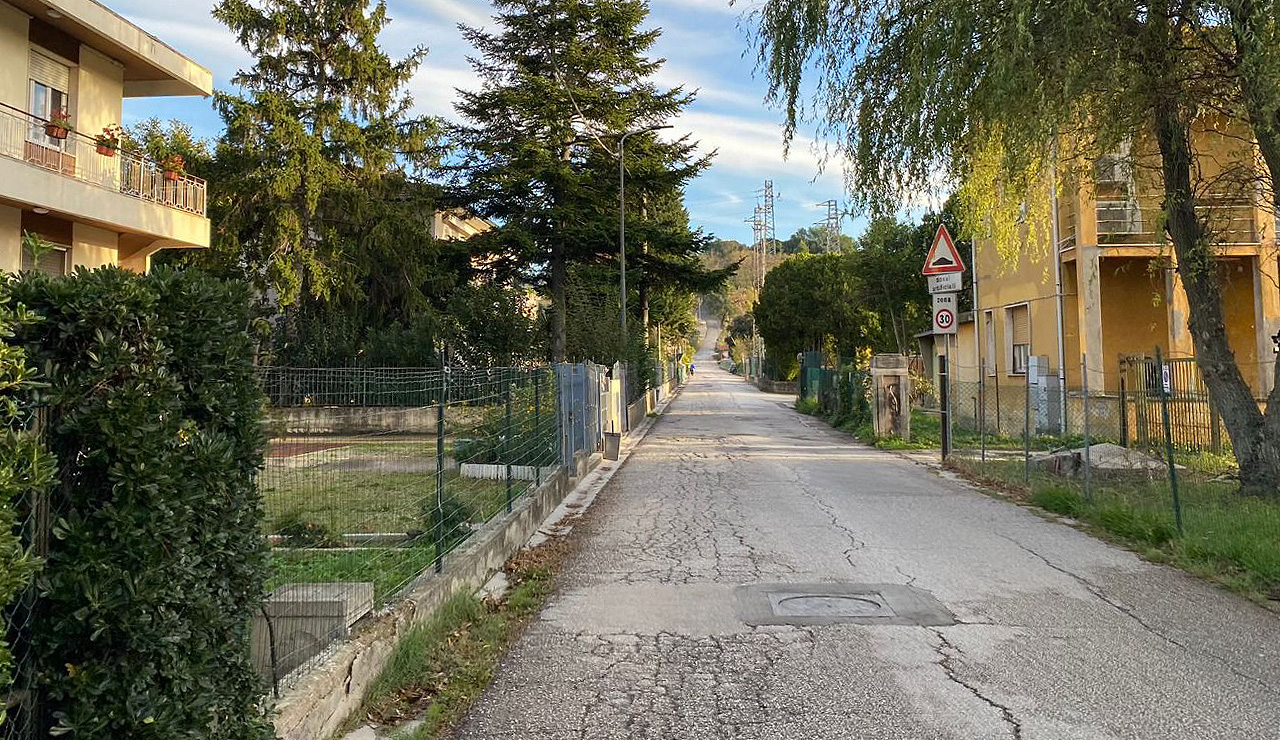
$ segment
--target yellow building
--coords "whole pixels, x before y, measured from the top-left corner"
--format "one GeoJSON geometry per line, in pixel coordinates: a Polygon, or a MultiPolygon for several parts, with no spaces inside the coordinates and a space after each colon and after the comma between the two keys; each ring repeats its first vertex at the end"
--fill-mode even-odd
{"type": "MultiPolygon", "coordinates": [[[[1044,212],[1048,223],[1028,224],[1027,233],[1045,235],[1037,244],[1025,244],[1012,260],[1003,259],[990,241],[976,243],[977,307],[972,328],[958,337],[951,354],[958,381],[976,381],[980,371],[987,385],[1021,386],[1032,358],[1074,395],[1083,386],[1083,360],[1087,362],[1089,392],[1111,394],[1120,390],[1122,357],[1151,357],[1157,345],[1167,358],[1195,356],[1187,324],[1188,306],[1169,241],[1163,230],[1158,158],[1148,155],[1134,157],[1126,153],[1094,163],[1076,184],[1061,181],[1044,212]]],[[[1271,337],[1280,331],[1280,262],[1277,258],[1277,217],[1256,187],[1233,187],[1223,173],[1251,155],[1241,136],[1224,134],[1205,124],[1197,130],[1195,144],[1200,175],[1201,209],[1209,224],[1223,278],[1224,308],[1229,339],[1243,374],[1260,400],[1269,392],[1275,356],[1271,337]]]]}
{"type": "Polygon", "coordinates": [[[95,0],[0,0],[0,139],[0,270],[38,269],[62,275],[76,265],[95,267],[112,263],[145,272],[154,253],[165,248],[208,248],[211,225],[206,215],[206,182],[123,149],[100,148],[94,138],[106,127],[121,123],[123,97],[211,95],[212,74],[95,0]],[[38,258],[22,247],[22,233],[30,231],[56,247],[38,258]],[[48,125],[63,115],[74,131],[48,125]]]}

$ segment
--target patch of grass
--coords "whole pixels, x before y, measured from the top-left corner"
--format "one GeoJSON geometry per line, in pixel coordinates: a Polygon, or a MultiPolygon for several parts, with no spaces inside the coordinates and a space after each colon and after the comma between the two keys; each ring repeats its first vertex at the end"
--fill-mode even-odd
{"type": "MultiPolygon", "coordinates": [[[[402,533],[425,528],[421,513],[435,498],[435,471],[411,472],[383,470],[338,470],[322,467],[288,469],[268,469],[260,478],[269,533],[275,533],[285,524],[306,522],[334,535],[366,533],[402,533]]],[[[456,471],[446,471],[445,491],[473,511],[472,521],[485,521],[505,505],[506,481],[461,478],[456,471]]],[[[516,481],[516,494],[523,493],[528,482],[516,481]]]]}
{"type": "Polygon", "coordinates": [[[434,546],[427,544],[402,547],[372,548],[349,550],[273,550],[270,556],[270,575],[267,586],[270,591],[286,583],[373,582],[375,603],[380,604],[434,563],[434,546]]]}
{"type": "Polygon", "coordinates": [[[1091,495],[1086,497],[1082,480],[1065,478],[1034,470],[1027,485],[1021,461],[987,461],[953,459],[948,465],[973,481],[1081,522],[1088,529],[1108,539],[1134,548],[1145,556],[1213,580],[1253,598],[1274,597],[1280,590],[1280,498],[1260,498],[1244,495],[1234,483],[1215,480],[1203,472],[1189,469],[1181,473],[1179,490],[1182,516],[1182,531],[1179,535],[1169,481],[1161,476],[1097,476],[1091,488],[1091,495]]]}
{"type": "Polygon", "coordinates": [[[500,657],[528,621],[542,607],[554,586],[554,573],[568,551],[562,540],[554,540],[515,557],[506,568],[512,586],[503,602],[484,601],[473,594],[459,594],[450,599],[427,622],[411,629],[397,646],[386,668],[375,682],[357,717],[390,726],[414,718],[423,722],[411,732],[392,735],[399,740],[436,740],[448,736],[487,687],[500,657]]]}
{"type": "Polygon", "coordinates": [[[797,398],[794,406],[795,410],[803,414],[812,416],[817,415],[820,409],[820,404],[818,398],[809,397],[797,398]]]}

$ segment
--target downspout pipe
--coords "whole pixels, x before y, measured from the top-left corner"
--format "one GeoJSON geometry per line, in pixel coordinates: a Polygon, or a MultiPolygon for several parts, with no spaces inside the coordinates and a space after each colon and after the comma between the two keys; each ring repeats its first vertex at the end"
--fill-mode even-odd
{"type": "Polygon", "coordinates": [[[1051,166],[1051,205],[1052,211],[1051,226],[1052,252],[1055,286],[1055,300],[1059,362],[1059,371],[1061,410],[1059,421],[1060,432],[1065,434],[1068,411],[1067,402],[1068,398],[1065,369],[1067,359],[1065,353],[1064,317],[1060,238],[1058,184],[1055,164],[1051,166]]]}

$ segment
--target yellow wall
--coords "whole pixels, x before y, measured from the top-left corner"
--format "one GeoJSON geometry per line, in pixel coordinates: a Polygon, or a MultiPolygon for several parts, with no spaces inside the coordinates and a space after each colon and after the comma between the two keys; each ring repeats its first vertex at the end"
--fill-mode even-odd
{"type": "Polygon", "coordinates": [[[113,232],[83,224],[77,223],[73,226],[72,265],[93,268],[115,264],[118,235],[113,232]]]}
{"type": "Polygon", "coordinates": [[[1227,331],[1229,343],[1242,373],[1257,395],[1262,387],[1259,375],[1257,329],[1255,306],[1255,260],[1235,258],[1221,261],[1223,278],[1223,300],[1224,312],[1227,318],[1227,331]]]}
{"type": "Polygon", "coordinates": [[[0,271],[9,272],[17,272],[21,266],[21,211],[15,208],[0,205],[0,271]]]}
{"type": "MultiPolygon", "coordinates": [[[[1102,356],[1103,372],[1106,390],[1119,390],[1119,358],[1123,355],[1152,356],[1155,346],[1160,345],[1163,352],[1168,353],[1169,324],[1164,271],[1151,260],[1139,258],[1102,258],[1099,270],[1101,278],[1101,321],[1103,329],[1102,356]]],[[[1091,375],[1091,382],[1097,376],[1091,375]]]]}
{"type": "Polygon", "coordinates": [[[107,125],[120,124],[122,117],[123,79],[123,66],[85,44],[80,46],[80,64],[75,72],[77,77],[77,93],[75,125],[80,132],[87,136],[97,136],[107,125]]]}
{"type": "Polygon", "coordinates": [[[0,102],[20,108],[25,110],[28,96],[28,72],[27,65],[29,44],[28,40],[29,16],[4,2],[0,2],[0,60],[4,60],[0,67],[0,102]]]}

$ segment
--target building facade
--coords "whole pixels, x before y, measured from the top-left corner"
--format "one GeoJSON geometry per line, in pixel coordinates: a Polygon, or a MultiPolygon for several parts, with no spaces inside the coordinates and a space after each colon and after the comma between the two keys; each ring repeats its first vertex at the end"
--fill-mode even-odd
{"type": "MultiPolygon", "coordinates": [[[[1193,358],[1194,350],[1188,326],[1188,302],[1176,269],[1176,258],[1163,228],[1158,158],[1123,152],[1092,164],[1075,182],[1061,181],[1048,193],[1047,223],[1029,224],[1024,233],[1043,235],[1002,256],[990,241],[977,240],[973,267],[977,281],[977,301],[971,324],[951,347],[958,380],[1004,386],[1025,384],[1029,367],[1056,378],[1058,386],[1078,392],[1086,382],[1090,393],[1117,394],[1128,358],[1152,358],[1157,346],[1167,358],[1193,358]]],[[[1278,258],[1277,215],[1257,186],[1239,186],[1231,170],[1252,157],[1247,137],[1211,120],[1198,128],[1195,139],[1201,211],[1209,227],[1222,284],[1227,335],[1241,370],[1259,400],[1270,391],[1275,359],[1273,337],[1280,329],[1280,262],[1278,258]]]]}
{"type": "Polygon", "coordinates": [[[0,270],[12,272],[31,268],[62,275],[77,266],[94,267],[115,264],[145,272],[153,254],[164,248],[208,248],[210,239],[206,182],[183,172],[179,161],[158,162],[123,148],[102,145],[104,129],[121,124],[123,98],[212,94],[212,77],[208,71],[94,0],[0,0],[0,149],[0,270]],[[24,245],[23,234],[36,235],[53,249],[34,253],[24,245]]]}

